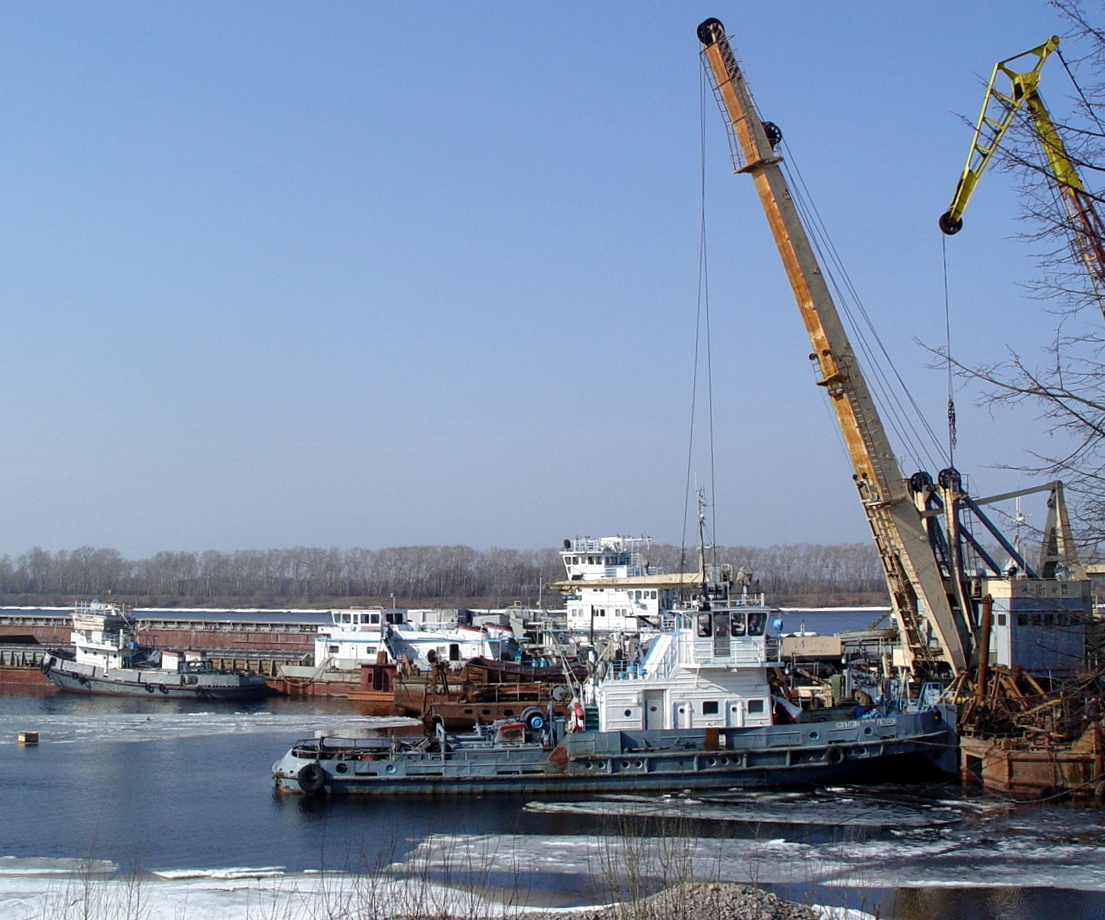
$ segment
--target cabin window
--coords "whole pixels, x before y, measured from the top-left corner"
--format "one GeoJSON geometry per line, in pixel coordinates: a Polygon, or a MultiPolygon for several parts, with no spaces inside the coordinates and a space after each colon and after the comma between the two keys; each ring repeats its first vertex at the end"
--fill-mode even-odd
{"type": "Polygon", "coordinates": [[[765,701],[762,699],[753,699],[747,701],[747,707],[749,714],[763,714],[765,711],[765,701]]]}
{"type": "Polygon", "coordinates": [[[719,705],[718,701],[703,701],[702,706],[702,715],[718,715],[719,711],[719,705]]]}
{"type": "Polygon", "coordinates": [[[379,614],[375,613],[369,615],[369,622],[373,624],[379,624],[380,620],[379,614]]]}
{"type": "Polygon", "coordinates": [[[328,648],[328,655],[337,655],[340,651],[340,645],[329,645],[328,648]]]}
{"type": "Polygon", "coordinates": [[[656,600],[657,598],[657,592],[654,590],[650,592],[650,596],[652,600],[656,600]]]}
{"type": "Polygon", "coordinates": [[[1044,617],[1044,625],[1050,626],[1054,625],[1054,615],[1050,614],[1046,614],[1044,617]]]}
{"type": "Polygon", "coordinates": [[[1017,619],[1017,625],[1022,627],[1028,625],[1028,616],[1025,614],[1018,614],[1017,619]]]}
{"type": "Polygon", "coordinates": [[[1007,625],[1007,616],[1003,613],[999,613],[997,616],[997,625],[1003,627],[1007,625]]]}
{"type": "Polygon", "coordinates": [[[711,618],[709,613],[700,613],[698,617],[698,628],[697,632],[699,637],[708,637],[712,635],[711,618]]]}
{"type": "Polygon", "coordinates": [[[731,616],[731,635],[739,637],[745,635],[746,628],[745,613],[733,613],[731,616]]]}
{"type": "Polygon", "coordinates": [[[766,627],[767,614],[763,612],[748,613],[748,635],[753,636],[759,636],[763,635],[766,627]]]}
{"type": "Polygon", "coordinates": [[[459,644],[453,643],[449,645],[449,661],[459,661],[461,658],[459,644]]]}

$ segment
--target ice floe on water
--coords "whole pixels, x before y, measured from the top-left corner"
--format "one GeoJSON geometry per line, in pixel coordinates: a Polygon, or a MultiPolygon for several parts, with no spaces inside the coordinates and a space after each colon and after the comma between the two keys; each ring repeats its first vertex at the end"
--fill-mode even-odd
{"type": "Polygon", "coordinates": [[[281,734],[290,739],[313,736],[316,731],[333,731],[353,725],[366,727],[378,724],[392,724],[396,721],[355,715],[337,716],[330,714],[291,714],[266,711],[185,711],[175,708],[162,711],[128,712],[93,715],[77,712],[39,713],[30,718],[24,715],[0,712],[0,738],[15,739],[20,732],[31,730],[38,732],[40,744],[107,741],[114,742],[140,742],[226,735],[257,734],[281,734]]]}
{"type": "Polygon", "coordinates": [[[880,797],[872,793],[826,789],[815,792],[738,792],[706,796],[694,795],[655,798],[628,796],[611,796],[599,801],[532,803],[526,808],[535,812],[592,815],[646,817],[739,823],[758,822],[785,825],[811,825],[881,828],[914,828],[935,827],[962,821],[964,811],[956,802],[922,802],[902,797],[880,797]]]}
{"type": "Polygon", "coordinates": [[[118,865],[111,861],[98,859],[46,858],[24,858],[12,856],[1,856],[0,861],[0,879],[13,876],[26,877],[68,876],[81,875],[88,877],[109,877],[118,871],[118,865]]]}
{"type": "Polygon", "coordinates": [[[779,839],[723,838],[660,838],[561,836],[542,841],[527,836],[455,837],[440,835],[423,840],[400,869],[436,872],[456,872],[458,865],[475,874],[507,869],[519,878],[560,876],[563,886],[570,875],[593,884],[609,877],[612,867],[630,867],[639,877],[662,880],[691,877],[741,883],[883,889],[935,887],[977,888],[1026,887],[1105,891],[1105,856],[1096,845],[1049,847],[1041,840],[994,842],[932,838],[924,840],[809,842],[779,839]]]}

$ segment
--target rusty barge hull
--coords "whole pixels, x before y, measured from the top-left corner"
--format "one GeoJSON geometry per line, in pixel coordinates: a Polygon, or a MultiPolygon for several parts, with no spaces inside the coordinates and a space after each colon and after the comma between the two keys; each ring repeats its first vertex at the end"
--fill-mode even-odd
{"type": "Polygon", "coordinates": [[[1099,725],[1089,729],[1074,743],[1054,744],[1044,736],[1001,739],[987,739],[965,734],[959,738],[962,781],[966,784],[982,784],[988,791],[1017,799],[1036,800],[1062,795],[1077,798],[1105,799],[1105,770],[1102,730],[1099,725]]]}

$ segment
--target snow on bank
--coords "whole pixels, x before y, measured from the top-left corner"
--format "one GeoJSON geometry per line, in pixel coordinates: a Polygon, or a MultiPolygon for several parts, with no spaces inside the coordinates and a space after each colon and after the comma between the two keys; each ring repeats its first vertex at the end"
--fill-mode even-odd
{"type": "MultiPolygon", "coordinates": [[[[611,913],[611,904],[596,904],[556,910],[486,897],[470,889],[435,885],[423,879],[390,880],[375,876],[316,873],[287,874],[281,867],[239,867],[207,870],[159,871],[138,877],[104,879],[98,874],[107,867],[101,862],[85,871],[70,860],[59,860],[50,868],[46,859],[24,860],[27,874],[19,875],[15,863],[7,863],[7,872],[0,877],[0,915],[6,920],[176,920],[189,917],[219,917],[225,920],[254,920],[258,917],[278,917],[282,920],[316,920],[320,917],[392,918],[398,916],[418,917],[503,918],[538,912],[543,920],[553,916],[571,918],[585,911],[591,917],[611,913]]],[[[777,906],[769,916],[819,916],[826,920],[872,920],[870,915],[859,911],[827,907],[801,908],[763,891],[713,884],[690,886],[728,894],[736,906],[746,898],[754,916],[767,916],[760,902],[777,906]]]]}

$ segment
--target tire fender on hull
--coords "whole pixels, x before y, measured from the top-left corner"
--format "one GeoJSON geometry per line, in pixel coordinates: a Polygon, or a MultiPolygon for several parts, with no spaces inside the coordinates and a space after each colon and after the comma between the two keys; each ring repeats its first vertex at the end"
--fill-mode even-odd
{"type": "Polygon", "coordinates": [[[297,781],[304,794],[315,795],[323,791],[328,778],[324,769],[316,761],[305,765],[297,772],[297,781]]]}

